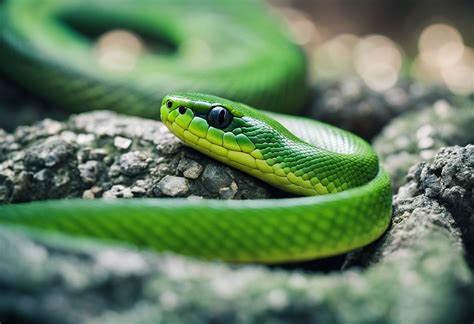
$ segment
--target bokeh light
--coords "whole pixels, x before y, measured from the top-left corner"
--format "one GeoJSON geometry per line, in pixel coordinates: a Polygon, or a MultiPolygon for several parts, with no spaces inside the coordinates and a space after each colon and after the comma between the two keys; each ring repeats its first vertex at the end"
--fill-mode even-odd
{"type": "Polygon", "coordinates": [[[289,28],[293,38],[296,43],[303,46],[314,46],[320,43],[321,38],[321,34],[319,30],[313,20],[301,11],[294,9],[290,7],[285,6],[276,8],[276,13],[283,18],[284,21],[289,28]]]}
{"type": "Polygon", "coordinates": [[[359,40],[357,36],[350,34],[342,34],[325,42],[319,47],[316,50],[314,54],[314,69],[315,78],[330,79],[337,79],[352,74],[354,70],[353,61],[353,54],[354,48],[359,40]]]}
{"type": "Polygon", "coordinates": [[[474,92],[474,51],[472,48],[465,46],[461,34],[453,27],[446,24],[434,24],[426,27],[422,32],[419,38],[418,43],[419,55],[414,59],[412,70],[414,77],[418,78],[425,81],[442,83],[451,91],[456,94],[463,95],[467,95],[474,92]]]}
{"type": "Polygon", "coordinates": [[[126,30],[116,29],[107,32],[100,36],[95,45],[97,61],[103,67],[110,70],[121,71],[130,71],[135,68],[137,59],[144,51],[143,43],[138,35],[126,30]]]}
{"type": "Polygon", "coordinates": [[[442,24],[435,24],[429,26],[422,31],[418,43],[418,47],[421,58],[428,64],[443,67],[451,66],[457,62],[462,56],[464,49],[463,41],[459,32],[454,28],[448,25],[442,24]]]}
{"type": "Polygon", "coordinates": [[[376,91],[384,91],[394,86],[398,79],[402,63],[402,56],[400,51],[395,43],[387,37],[379,35],[370,35],[360,40],[357,45],[354,52],[354,63],[356,71],[369,87],[376,91]]]}

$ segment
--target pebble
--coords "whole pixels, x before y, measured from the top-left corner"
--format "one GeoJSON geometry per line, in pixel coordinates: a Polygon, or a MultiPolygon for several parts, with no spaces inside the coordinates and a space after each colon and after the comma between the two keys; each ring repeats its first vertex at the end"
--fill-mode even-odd
{"type": "Polygon", "coordinates": [[[203,169],[202,165],[193,160],[184,158],[182,158],[179,163],[177,168],[179,172],[182,172],[184,177],[188,178],[189,179],[197,179],[201,174],[203,170],[203,169]]]}
{"type": "Polygon", "coordinates": [[[135,176],[141,173],[145,172],[148,166],[149,162],[148,156],[143,153],[138,151],[126,153],[120,157],[120,170],[124,175],[131,176],[135,176]]]}
{"type": "Polygon", "coordinates": [[[113,185],[110,190],[105,191],[103,194],[103,198],[115,198],[122,197],[122,194],[125,188],[125,186],[121,185],[113,185]]]}
{"type": "Polygon", "coordinates": [[[63,163],[68,159],[73,157],[74,151],[72,145],[68,143],[61,139],[52,139],[26,149],[24,165],[31,167],[54,167],[59,164],[63,163]]]}
{"type": "Polygon", "coordinates": [[[219,195],[224,199],[233,199],[237,193],[238,189],[238,187],[235,181],[232,181],[231,185],[228,187],[221,188],[219,191],[219,195]]]}
{"type": "Polygon", "coordinates": [[[132,142],[132,140],[124,137],[118,136],[117,135],[114,139],[114,146],[118,148],[123,150],[127,150],[131,146],[132,142]]]}
{"type": "Polygon", "coordinates": [[[188,180],[182,177],[166,175],[158,184],[158,189],[165,195],[173,197],[183,195],[189,191],[189,187],[188,180]]]}
{"type": "Polygon", "coordinates": [[[204,186],[207,190],[213,193],[220,193],[221,188],[230,187],[233,181],[232,177],[228,175],[222,167],[218,165],[208,164],[203,172],[201,179],[204,186]]]}
{"type": "Polygon", "coordinates": [[[95,138],[95,135],[93,134],[78,134],[76,140],[79,145],[91,145],[95,138]]]}
{"type": "Polygon", "coordinates": [[[94,160],[90,160],[85,163],[78,166],[79,171],[82,179],[85,183],[94,183],[96,180],[99,167],[99,163],[98,162],[94,160]]]}

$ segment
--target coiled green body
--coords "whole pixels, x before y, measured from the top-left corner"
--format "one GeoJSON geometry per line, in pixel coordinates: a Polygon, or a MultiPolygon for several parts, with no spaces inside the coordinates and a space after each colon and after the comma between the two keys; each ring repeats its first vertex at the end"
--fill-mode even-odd
{"type": "Polygon", "coordinates": [[[214,96],[194,93],[174,93],[164,96],[172,90],[198,90],[222,95],[271,110],[288,111],[304,100],[305,72],[301,53],[289,42],[259,5],[248,2],[220,1],[211,6],[206,2],[178,5],[165,1],[120,1],[115,7],[86,2],[50,1],[40,2],[17,0],[7,3],[2,10],[0,49],[2,69],[45,97],[77,109],[110,109],[145,116],[158,116],[161,99],[161,118],[171,131],[191,147],[280,188],[306,197],[282,199],[237,201],[160,199],[47,201],[0,206],[0,223],[31,229],[39,229],[73,235],[120,241],[161,251],[171,251],[204,258],[237,261],[275,262],[306,259],[337,254],[368,244],[382,234],[389,224],[391,213],[391,194],[389,177],[379,166],[376,155],[369,145],[354,135],[315,121],[278,114],[264,114],[248,106],[214,96]],[[134,69],[126,72],[108,71],[98,64],[89,43],[64,26],[64,21],[93,26],[109,27],[115,23],[142,31],[158,32],[180,45],[188,38],[199,36],[207,41],[217,58],[204,67],[189,66],[179,52],[169,57],[140,57],[134,69]],[[162,11],[155,13],[150,9],[161,4],[162,11]],[[176,21],[182,21],[184,26],[176,26],[176,21]],[[90,16],[103,18],[97,22],[90,16]]]}

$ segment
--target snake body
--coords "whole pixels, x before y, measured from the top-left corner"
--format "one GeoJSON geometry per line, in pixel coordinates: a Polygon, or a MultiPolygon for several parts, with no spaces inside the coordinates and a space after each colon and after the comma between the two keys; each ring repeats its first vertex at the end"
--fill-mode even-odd
{"type": "Polygon", "coordinates": [[[188,18],[186,9],[163,0],[164,13],[150,16],[150,9],[158,2],[145,0],[138,5],[129,1],[118,2],[117,6],[104,6],[87,2],[48,1],[46,5],[35,5],[32,1],[16,0],[7,3],[2,10],[0,53],[2,69],[35,91],[56,102],[82,109],[106,108],[144,116],[157,116],[160,104],[161,119],[172,132],[188,145],[220,161],[252,175],[281,189],[305,197],[240,201],[163,199],[43,201],[0,206],[0,223],[24,230],[35,230],[119,241],[160,251],[170,251],[210,259],[251,262],[276,262],[308,259],[342,253],[369,243],[381,235],[390,222],[391,212],[390,179],[380,166],[376,154],[366,142],[352,134],[328,125],[299,117],[260,111],[238,102],[211,95],[183,91],[204,91],[225,96],[271,110],[288,111],[304,102],[305,75],[301,53],[289,42],[259,5],[248,2],[219,1],[212,7],[200,2],[188,18]],[[174,41],[180,42],[192,24],[187,20],[182,31],[179,26],[174,32],[166,25],[181,19],[194,19],[196,33],[208,40],[220,57],[206,69],[187,66],[183,58],[142,57],[135,70],[126,72],[106,71],[96,63],[91,47],[56,20],[71,19],[71,12],[96,27],[89,17],[92,13],[102,18],[103,27],[115,22],[137,29],[148,28],[159,31],[174,41]],[[213,16],[219,24],[223,15],[228,24],[216,31],[217,25],[208,25],[213,16]],[[55,53],[61,43],[71,45],[73,49],[55,53]],[[176,10],[183,10],[184,15],[178,15],[176,10]]]}

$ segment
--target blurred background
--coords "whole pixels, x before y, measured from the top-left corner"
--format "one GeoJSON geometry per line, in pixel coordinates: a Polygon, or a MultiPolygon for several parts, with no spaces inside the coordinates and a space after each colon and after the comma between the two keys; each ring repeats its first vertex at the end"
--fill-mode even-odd
{"type": "Polygon", "coordinates": [[[352,76],[359,76],[371,90],[382,92],[394,86],[400,78],[414,78],[423,82],[439,84],[446,87],[454,94],[467,95],[474,92],[474,2],[466,0],[450,1],[398,1],[394,0],[382,1],[373,0],[359,1],[342,0],[296,1],[270,0],[270,4],[275,7],[289,25],[297,42],[306,48],[311,64],[311,75],[313,79],[335,80],[352,76]]]}

